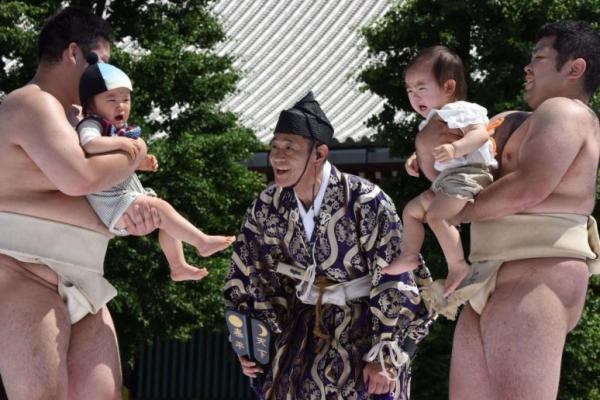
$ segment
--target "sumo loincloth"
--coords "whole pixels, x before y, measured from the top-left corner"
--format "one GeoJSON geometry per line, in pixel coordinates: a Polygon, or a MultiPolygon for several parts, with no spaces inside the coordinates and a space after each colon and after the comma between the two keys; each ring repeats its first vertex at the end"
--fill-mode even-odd
{"type": "Polygon", "coordinates": [[[109,238],[97,232],[75,226],[19,214],[0,212],[0,252],[22,262],[46,265],[58,275],[57,289],[67,308],[72,323],[76,323],[89,313],[96,313],[117,294],[116,290],[103,276],[103,264],[109,238]]]}
{"type": "Polygon", "coordinates": [[[495,288],[497,272],[504,262],[516,260],[557,257],[578,259],[586,261],[590,274],[600,274],[600,241],[596,222],[593,217],[575,214],[519,214],[486,221],[471,222],[471,252],[469,258],[471,264],[469,274],[452,294],[446,298],[443,296],[444,280],[438,280],[423,290],[423,298],[427,305],[439,313],[450,319],[454,319],[459,306],[468,301],[473,309],[480,315],[495,288]]]}

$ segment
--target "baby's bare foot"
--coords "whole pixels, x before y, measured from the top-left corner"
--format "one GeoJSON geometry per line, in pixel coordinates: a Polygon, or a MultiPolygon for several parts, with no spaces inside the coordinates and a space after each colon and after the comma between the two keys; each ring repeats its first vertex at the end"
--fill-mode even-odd
{"type": "Polygon", "coordinates": [[[445,282],[444,292],[444,296],[446,297],[453,293],[463,280],[468,276],[469,270],[469,264],[464,261],[454,264],[448,266],[448,274],[447,278],[445,282]]]}
{"type": "Polygon", "coordinates": [[[174,266],[170,266],[171,270],[170,276],[173,281],[200,280],[208,275],[208,271],[204,268],[198,268],[185,263],[185,264],[174,266]]]}
{"type": "Polygon", "coordinates": [[[220,236],[216,235],[212,236],[208,235],[205,235],[203,240],[197,247],[197,251],[199,255],[203,257],[207,257],[228,247],[235,241],[235,236],[220,236]]]}
{"type": "Polygon", "coordinates": [[[411,271],[416,268],[419,264],[419,259],[418,254],[410,253],[403,253],[391,262],[387,267],[381,269],[382,274],[398,274],[406,272],[411,271]]]}

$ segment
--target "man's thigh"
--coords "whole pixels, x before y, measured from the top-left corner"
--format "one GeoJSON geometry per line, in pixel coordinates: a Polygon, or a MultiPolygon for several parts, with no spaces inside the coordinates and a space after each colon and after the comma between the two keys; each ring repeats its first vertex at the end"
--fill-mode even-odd
{"type": "Polygon", "coordinates": [[[108,309],[104,306],[96,315],[91,314],[72,326],[70,343],[68,355],[69,399],[81,399],[92,400],[119,399],[122,382],[117,340],[113,322],[108,309]]]}
{"type": "Polygon", "coordinates": [[[587,268],[579,262],[554,259],[535,259],[507,263],[500,269],[497,286],[481,316],[481,335],[491,383],[493,389],[499,398],[524,399],[555,399],[557,395],[562,355],[566,335],[580,316],[584,303],[587,284],[587,268]]]}
{"type": "Polygon", "coordinates": [[[450,369],[449,396],[450,400],[495,400],[491,389],[483,347],[480,329],[480,319],[478,314],[467,304],[463,309],[458,320],[454,334],[450,369]]]}
{"type": "Polygon", "coordinates": [[[8,396],[12,400],[28,400],[42,398],[67,399],[67,354],[70,332],[70,322],[65,305],[53,286],[45,283],[23,268],[19,262],[9,257],[0,255],[0,325],[0,371],[8,396]]]}

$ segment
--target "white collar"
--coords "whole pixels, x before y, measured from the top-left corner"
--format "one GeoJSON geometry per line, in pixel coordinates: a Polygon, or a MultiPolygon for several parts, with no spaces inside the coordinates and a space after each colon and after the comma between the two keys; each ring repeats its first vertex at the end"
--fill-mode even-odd
{"type": "Polygon", "coordinates": [[[331,172],[331,164],[327,161],[325,161],[322,172],[322,179],[319,190],[309,210],[306,210],[303,204],[298,197],[294,189],[294,193],[297,203],[299,211],[307,237],[310,238],[314,229],[316,217],[319,215],[319,211],[328,185],[331,172]]]}

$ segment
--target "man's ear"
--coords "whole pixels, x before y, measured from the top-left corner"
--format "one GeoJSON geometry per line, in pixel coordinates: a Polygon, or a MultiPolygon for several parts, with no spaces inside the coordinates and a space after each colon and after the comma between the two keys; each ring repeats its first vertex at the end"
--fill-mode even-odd
{"type": "Polygon", "coordinates": [[[582,58],[577,58],[568,62],[566,67],[568,68],[566,78],[572,80],[576,80],[582,77],[585,73],[587,69],[587,65],[586,61],[582,58]]]}
{"type": "Polygon", "coordinates": [[[454,97],[456,89],[456,81],[453,79],[447,79],[449,80],[445,81],[442,88],[444,92],[447,96],[454,97]]]}
{"type": "Polygon", "coordinates": [[[63,59],[67,58],[66,59],[68,63],[74,65],[81,61],[82,54],[80,49],[78,45],[74,42],[71,42],[65,50],[64,49],[63,55],[63,59]]]}
{"type": "Polygon", "coordinates": [[[329,150],[327,146],[328,145],[322,144],[316,147],[316,162],[320,162],[327,158],[329,151],[329,150]]]}

